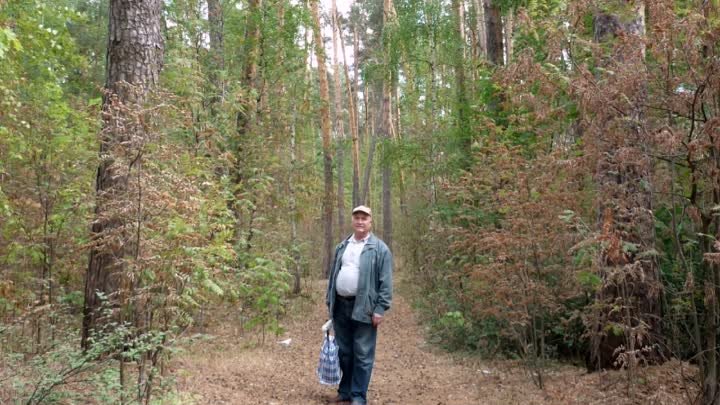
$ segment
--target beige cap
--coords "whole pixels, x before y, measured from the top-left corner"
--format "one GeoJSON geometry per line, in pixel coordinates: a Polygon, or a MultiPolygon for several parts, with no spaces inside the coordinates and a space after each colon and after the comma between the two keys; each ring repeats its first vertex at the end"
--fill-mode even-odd
{"type": "Polygon", "coordinates": [[[352,213],[353,215],[359,212],[365,213],[366,214],[370,216],[372,216],[371,210],[369,207],[362,205],[355,207],[352,211],[352,213]]]}

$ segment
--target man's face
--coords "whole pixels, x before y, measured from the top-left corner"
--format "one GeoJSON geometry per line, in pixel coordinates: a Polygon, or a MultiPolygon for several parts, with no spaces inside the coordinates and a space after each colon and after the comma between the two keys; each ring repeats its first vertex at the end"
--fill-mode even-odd
{"type": "Polygon", "coordinates": [[[352,215],[352,225],[355,233],[364,235],[370,231],[372,226],[372,217],[362,212],[359,212],[352,215]]]}

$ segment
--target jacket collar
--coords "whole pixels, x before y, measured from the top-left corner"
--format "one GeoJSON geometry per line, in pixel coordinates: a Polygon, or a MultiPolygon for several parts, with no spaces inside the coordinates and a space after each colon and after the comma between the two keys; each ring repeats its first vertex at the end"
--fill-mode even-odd
{"type": "MultiPolygon", "coordinates": [[[[378,243],[378,238],[371,232],[366,243],[366,247],[370,246],[374,248],[378,243]]],[[[348,237],[344,238],[342,242],[342,246],[343,248],[347,245],[349,241],[353,236],[351,233],[348,237]]]]}

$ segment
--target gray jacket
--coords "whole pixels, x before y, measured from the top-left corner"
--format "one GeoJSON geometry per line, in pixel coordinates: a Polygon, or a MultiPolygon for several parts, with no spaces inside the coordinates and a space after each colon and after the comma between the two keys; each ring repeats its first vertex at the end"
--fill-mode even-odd
{"type": "MultiPolygon", "coordinates": [[[[393,268],[391,251],[383,241],[371,234],[361,253],[360,259],[358,287],[354,308],[352,315],[352,319],[360,322],[371,323],[373,313],[383,315],[390,308],[392,297],[392,274],[393,268]]],[[[326,301],[330,317],[332,318],[336,293],[336,279],[342,265],[342,256],[349,242],[347,237],[336,248],[328,282],[326,301]]]]}

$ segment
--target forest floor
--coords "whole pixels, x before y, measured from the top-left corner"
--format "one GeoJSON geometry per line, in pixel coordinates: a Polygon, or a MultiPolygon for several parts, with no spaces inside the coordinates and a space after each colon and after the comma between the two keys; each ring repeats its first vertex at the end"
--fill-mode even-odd
{"type": "MultiPolygon", "coordinates": [[[[689,404],[697,391],[696,384],[689,376],[694,376],[697,370],[686,363],[673,361],[661,366],[643,368],[631,379],[626,372],[616,371],[589,374],[582,368],[555,364],[546,369],[544,390],[540,390],[533,384],[527,371],[517,361],[486,361],[475,357],[450,355],[428,344],[423,331],[405,297],[396,293],[393,305],[379,331],[376,362],[368,395],[369,404],[378,405],[566,404],[689,404]]],[[[267,335],[264,343],[259,344],[257,335],[241,333],[231,327],[209,329],[211,339],[194,345],[191,349],[177,358],[172,367],[178,379],[178,388],[183,403],[248,405],[253,404],[278,405],[305,405],[324,404],[326,399],[335,395],[335,388],[320,385],[315,374],[323,334],[319,329],[326,319],[324,303],[324,283],[305,284],[305,294],[295,302],[292,316],[284,321],[285,333],[280,336],[267,335]],[[293,339],[288,346],[278,343],[286,339],[293,339]]]]}

